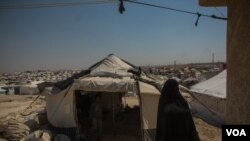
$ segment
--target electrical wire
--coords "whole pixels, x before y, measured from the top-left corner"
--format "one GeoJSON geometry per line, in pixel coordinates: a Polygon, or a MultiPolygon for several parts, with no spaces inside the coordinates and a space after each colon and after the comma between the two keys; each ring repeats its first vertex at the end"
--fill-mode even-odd
{"type": "Polygon", "coordinates": [[[89,5],[102,4],[113,3],[117,1],[115,0],[104,0],[106,1],[102,0],[103,1],[99,0],[100,1],[88,1],[76,2],[72,2],[56,3],[47,3],[31,4],[24,4],[8,5],[0,5],[0,10],[6,9],[4,10],[11,9],[26,9],[39,8],[43,8],[58,7],[75,6],[85,5],[89,5]]]}
{"type": "MultiPolygon", "coordinates": [[[[147,3],[140,2],[136,1],[129,0],[125,0],[123,1],[128,2],[138,4],[152,7],[164,9],[173,11],[189,14],[196,15],[199,17],[196,19],[199,19],[200,16],[209,17],[214,19],[227,20],[227,18],[223,17],[219,17],[215,15],[210,15],[204,14],[197,12],[183,10],[179,9],[171,8],[169,7],[156,5],[147,3]]],[[[197,21],[196,23],[198,23],[198,20],[197,21]]]]}
{"type": "MultiPolygon", "coordinates": [[[[26,4],[8,5],[0,5],[0,10],[13,9],[24,9],[39,8],[56,7],[75,6],[83,5],[98,4],[104,4],[117,2],[118,0],[98,0],[100,1],[95,0],[97,1],[89,1],[73,2],[55,3],[49,3],[31,4],[26,4]]],[[[197,12],[189,11],[173,8],[168,7],[164,6],[157,5],[146,3],[136,1],[132,0],[120,0],[118,1],[120,1],[119,10],[120,13],[122,14],[125,10],[123,3],[123,1],[126,2],[138,4],[142,5],[147,6],[169,10],[188,14],[197,15],[197,19],[195,23],[195,26],[197,26],[200,18],[201,16],[205,17],[209,17],[214,19],[227,20],[227,19],[223,14],[222,12],[217,9],[223,16],[224,17],[219,17],[215,15],[209,15],[197,12]]]]}

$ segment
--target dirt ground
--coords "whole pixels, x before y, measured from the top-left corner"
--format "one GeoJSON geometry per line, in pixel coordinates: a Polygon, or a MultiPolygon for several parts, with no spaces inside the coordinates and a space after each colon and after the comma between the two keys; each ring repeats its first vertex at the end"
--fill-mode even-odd
{"type": "MultiPolygon", "coordinates": [[[[18,114],[24,112],[25,109],[32,103],[37,96],[38,95],[4,95],[0,95],[0,118],[2,118],[12,114],[18,114]]],[[[43,96],[39,96],[41,97],[33,104],[31,108],[27,109],[25,112],[29,112],[29,109],[30,111],[32,107],[32,110],[40,109],[45,107],[45,99],[43,96]]]]}
{"type": "MultiPolygon", "coordinates": [[[[200,141],[221,141],[221,128],[211,125],[207,123],[201,119],[197,117],[193,116],[193,117],[197,131],[198,131],[200,139],[202,140],[200,141]]],[[[126,101],[129,106],[133,107],[139,105],[138,102],[137,98],[136,97],[132,97],[130,98],[126,98],[126,101]]],[[[124,102],[124,99],[123,100],[124,102]]]]}
{"type": "MultiPolygon", "coordinates": [[[[9,95],[7,96],[0,96],[0,118],[4,117],[10,114],[15,114],[23,112],[37,96],[25,95],[9,95]]],[[[217,127],[211,125],[196,117],[194,117],[194,120],[197,130],[202,141],[220,141],[221,139],[221,129],[217,127]]],[[[127,134],[123,135],[118,135],[106,134],[104,138],[105,140],[110,141],[135,141],[139,140],[135,135],[131,135],[127,134]]],[[[44,97],[40,97],[34,104],[32,108],[36,109],[40,109],[45,107],[45,99],[44,97]]],[[[131,97],[133,98],[126,98],[126,103],[132,108],[136,106],[138,106],[138,101],[136,97],[131,97]]],[[[124,98],[123,101],[124,103],[124,98]]]]}

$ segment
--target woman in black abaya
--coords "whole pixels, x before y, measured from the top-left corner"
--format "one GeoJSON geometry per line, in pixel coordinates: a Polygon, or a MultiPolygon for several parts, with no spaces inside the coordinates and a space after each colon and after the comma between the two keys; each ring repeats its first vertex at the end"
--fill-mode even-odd
{"type": "Polygon", "coordinates": [[[175,79],[170,79],[164,84],[159,101],[157,120],[157,124],[156,135],[155,141],[200,141],[199,137],[197,132],[189,109],[188,104],[184,98],[182,96],[179,91],[178,83],[175,79]]]}

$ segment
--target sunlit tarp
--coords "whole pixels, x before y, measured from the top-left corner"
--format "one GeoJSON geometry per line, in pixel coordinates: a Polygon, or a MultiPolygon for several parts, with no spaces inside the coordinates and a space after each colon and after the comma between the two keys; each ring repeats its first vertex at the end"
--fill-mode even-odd
{"type": "Polygon", "coordinates": [[[199,83],[193,86],[191,86],[191,91],[194,92],[201,94],[203,94],[220,98],[226,98],[226,83],[227,71],[225,70],[223,71],[217,75],[205,81],[199,83]]]}

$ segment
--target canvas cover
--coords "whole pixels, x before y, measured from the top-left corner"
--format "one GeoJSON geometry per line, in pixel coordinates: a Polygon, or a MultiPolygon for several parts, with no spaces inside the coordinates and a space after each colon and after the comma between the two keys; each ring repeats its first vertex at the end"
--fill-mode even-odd
{"type": "MultiPolygon", "coordinates": [[[[75,96],[74,94],[75,90],[81,90],[91,92],[105,92],[114,94],[125,93],[136,93],[137,91],[136,81],[139,81],[140,94],[141,98],[141,107],[142,128],[144,132],[143,137],[147,140],[154,140],[155,129],[157,120],[156,121],[157,116],[158,102],[160,94],[159,90],[161,86],[165,81],[165,78],[157,76],[149,76],[142,71],[139,78],[135,81],[135,74],[128,71],[132,69],[139,70],[136,67],[112,54],[92,66],[88,70],[80,72],[82,74],[77,75],[73,78],[69,78],[65,81],[58,82],[54,87],[47,88],[42,92],[46,96],[47,114],[48,119],[51,124],[56,127],[67,128],[76,127],[77,125],[75,109],[75,96]]],[[[106,98],[110,100],[110,97],[106,98]]]]}
{"type": "MultiPolygon", "coordinates": [[[[81,90],[91,92],[91,91],[96,92],[105,92],[107,93],[103,98],[104,99],[106,98],[105,103],[110,102],[110,96],[116,99],[119,93],[123,93],[134,90],[134,83],[130,79],[126,80],[123,81],[118,79],[104,78],[100,78],[96,77],[98,78],[86,78],[78,80],[71,85],[71,86],[66,89],[62,91],[58,90],[59,89],[55,90],[54,91],[52,87],[48,88],[44,91],[46,98],[47,116],[49,121],[54,127],[69,128],[76,127],[75,108],[75,90],[81,90]],[[105,96],[109,94],[108,93],[106,92],[111,92],[107,99],[107,97],[105,96]],[[117,96],[112,96],[113,94],[114,95],[117,94],[117,96]]],[[[105,104],[106,107],[110,107],[111,102],[107,104],[105,104]]]]}
{"type": "Polygon", "coordinates": [[[140,90],[142,106],[143,122],[143,128],[146,129],[154,129],[156,128],[157,116],[158,103],[160,95],[160,93],[154,86],[141,82],[140,83],[140,90]]]}
{"type": "Polygon", "coordinates": [[[159,102],[160,93],[158,89],[151,85],[143,82],[141,82],[139,83],[140,87],[141,101],[142,119],[142,121],[143,127],[142,125],[143,131],[143,139],[146,141],[154,141],[156,132],[157,118],[158,100],[159,102]]]}
{"type": "Polygon", "coordinates": [[[128,70],[134,68],[134,67],[127,63],[123,61],[123,60],[112,54],[110,54],[110,55],[94,66],[90,68],[91,72],[90,75],[93,76],[112,76],[117,77],[132,76],[132,74],[128,72],[128,70]]]}
{"type": "Polygon", "coordinates": [[[75,100],[74,95],[75,97],[72,87],[68,87],[68,88],[62,91],[55,90],[54,91],[52,87],[48,88],[46,88],[44,94],[45,92],[46,100],[47,117],[49,121],[54,127],[69,128],[76,127],[75,112],[75,100]]]}
{"type": "Polygon", "coordinates": [[[191,91],[194,98],[195,99],[190,102],[189,101],[191,111],[194,113],[204,120],[212,124],[217,125],[221,125],[225,123],[226,103],[226,81],[227,71],[225,70],[223,71],[217,75],[205,81],[199,83],[193,86],[191,86],[191,91]]]}
{"type": "Polygon", "coordinates": [[[40,83],[43,83],[43,81],[33,81],[29,84],[28,84],[20,86],[20,94],[39,94],[40,92],[38,86],[40,83]]]}
{"type": "Polygon", "coordinates": [[[216,97],[205,95],[194,93],[193,96],[194,96],[199,100],[194,100],[191,102],[189,102],[190,108],[193,113],[209,123],[214,125],[218,125],[219,126],[224,124],[225,123],[226,107],[226,99],[223,99],[216,97]]]}
{"type": "Polygon", "coordinates": [[[6,90],[5,90],[0,87],[0,94],[6,94],[6,90]]]}
{"type": "Polygon", "coordinates": [[[34,87],[26,85],[27,86],[21,86],[20,89],[20,94],[29,94],[30,95],[35,94],[39,94],[39,90],[38,87],[34,87]]]}
{"type": "Polygon", "coordinates": [[[199,83],[191,87],[190,91],[201,94],[203,94],[220,98],[226,98],[226,83],[227,71],[225,70],[223,71],[217,75],[205,81],[199,83]]]}
{"type": "Polygon", "coordinates": [[[133,92],[134,90],[134,80],[128,77],[126,78],[118,79],[120,78],[102,77],[87,77],[85,78],[76,80],[74,84],[74,88],[77,89],[87,91],[105,92],[133,92]]]}

